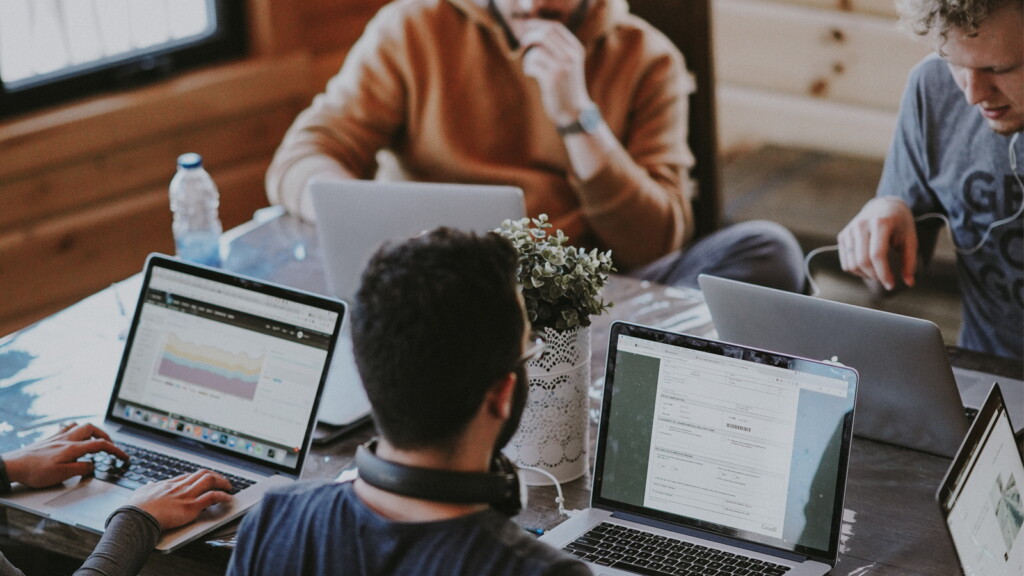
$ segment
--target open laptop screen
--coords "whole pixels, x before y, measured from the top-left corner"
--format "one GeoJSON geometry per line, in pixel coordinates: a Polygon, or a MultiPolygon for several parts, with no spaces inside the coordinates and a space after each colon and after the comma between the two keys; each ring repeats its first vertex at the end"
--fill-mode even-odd
{"type": "Polygon", "coordinates": [[[315,422],[318,394],[340,326],[344,308],[340,301],[325,299],[162,258],[151,258],[132,329],[129,335],[107,417],[118,422],[291,473],[301,470],[302,458],[315,422]]]}
{"type": "Polygon", "coordinates": [[[605,385],[612,388],[605,393],[594,485],[594,506],[628,511],[681,526],[804,554],[814,558],[835,559],[834,536],[840,528],[857,377],[852,369],[626,324],[615,324],[612,331],[605,385]]]}
{"type": "Polygon", "coordinates": [[[937,498],[965,575],[1010,576],[1024,573],[1024,502],[1021,485],[1024,480],[1024,467],[998,385],[993,385],[988,398],[973,424],[937,493],[937,498]]]}

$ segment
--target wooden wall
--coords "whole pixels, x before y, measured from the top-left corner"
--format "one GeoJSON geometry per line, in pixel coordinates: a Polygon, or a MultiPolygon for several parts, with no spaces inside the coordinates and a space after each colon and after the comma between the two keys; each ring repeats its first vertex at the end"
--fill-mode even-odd
{"type": "Polygon", "coordinates": [[[171,80],[133,90],[104,95],[0,122],[0,335],[14,331],[140,270],[146,255],[153,251],[173,253],[167,186],[173,174],[178,153],[199,151],[221,191],[221,218],[226,229],[248,220],[255,209],[266,205],[263,177],[273,152],[295,115],[304,108],[341,64],[348,49],[384,0],[246,0],[250,8],[251,54],[247,59],[184,74],[171,80]]]}
{"type": "Polygon", "coordinates": [[[930,51],[928,46],[898,29],[893,0],[713,0],[713,41],[716,67],[719,139],[724,150],[771,143],[877,158],[884,157],[893,132],[899,101],[909,69],[930,51]]]}

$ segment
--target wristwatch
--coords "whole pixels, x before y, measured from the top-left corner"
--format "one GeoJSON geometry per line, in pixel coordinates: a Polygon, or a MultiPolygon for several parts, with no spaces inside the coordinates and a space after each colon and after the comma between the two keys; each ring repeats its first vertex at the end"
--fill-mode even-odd
{"type": "Polygon", "coordinates": [[[591,104],[581,109],[576,120],[569,124],[557,127],[558,133],[563,136],[572,134],[583,133],[592,134],[596,133],[603,120],[599,110],[595,104],[591,104]]]}

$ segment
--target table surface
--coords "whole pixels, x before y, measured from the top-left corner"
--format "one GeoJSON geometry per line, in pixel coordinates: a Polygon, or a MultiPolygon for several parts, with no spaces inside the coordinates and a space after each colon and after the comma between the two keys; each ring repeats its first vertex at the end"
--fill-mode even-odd
{"type": "MultiPolygon", "coordinates": [[[[53,433],[65,421],[103,418],[141,280],[135,276],[108,288],[55,315],[0,340],[0,453],[53,433]]],[[[959,574],[953,550],[933,497],[949,463],[948,459],[857,438],[853,442],[838,564],[832,574],[852,575],[959,574]]],[[[224,269],[317,292],[327,291],[314,228],[272,208],[257,212],[252,221],[223,235],[224,269]]],[[[705,336],[714,336],[709,314],[700,293],[614,276],[603,294],[613,305],[610,313],[596,318],[592,332],[592,416],[599,410],[609,323],[615,320],[627,320],[705,336]]],[[[99,538],[95,535],[11,509],[0,509],[0,527],[11,540],[85,558],[99,538]]],[[[207,541],[193,544],[172,555],[153,555],[142,574],[222,574],[230,553],[224,534],[207,541]]],[[[316,447],[304,470],[303,479],[333,478],[350,465],[356,446],[373,434],[369,425],[328,444],[316,447]]],[[[530,487],[530,505],[515,520],[524,526],[549,528],[559,523],[554,487],[530,487]]],[[[566,509],[585,509],[589,501],[591,482],[590,473],[563,486],[566,509]]],[[[592,440],[597,426],[591,425],[592,440]]]]}

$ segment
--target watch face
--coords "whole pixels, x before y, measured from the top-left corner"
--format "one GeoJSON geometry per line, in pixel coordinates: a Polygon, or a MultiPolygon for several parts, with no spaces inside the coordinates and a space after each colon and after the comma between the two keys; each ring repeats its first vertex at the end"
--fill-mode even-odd
{"type": "Polygon", "coordinates": [[[578,123],[585,132],[590,133],[596,132],[602,120],[599,109],[595,106],[591,106],[581,111],[578,119],[578,123]]]}

